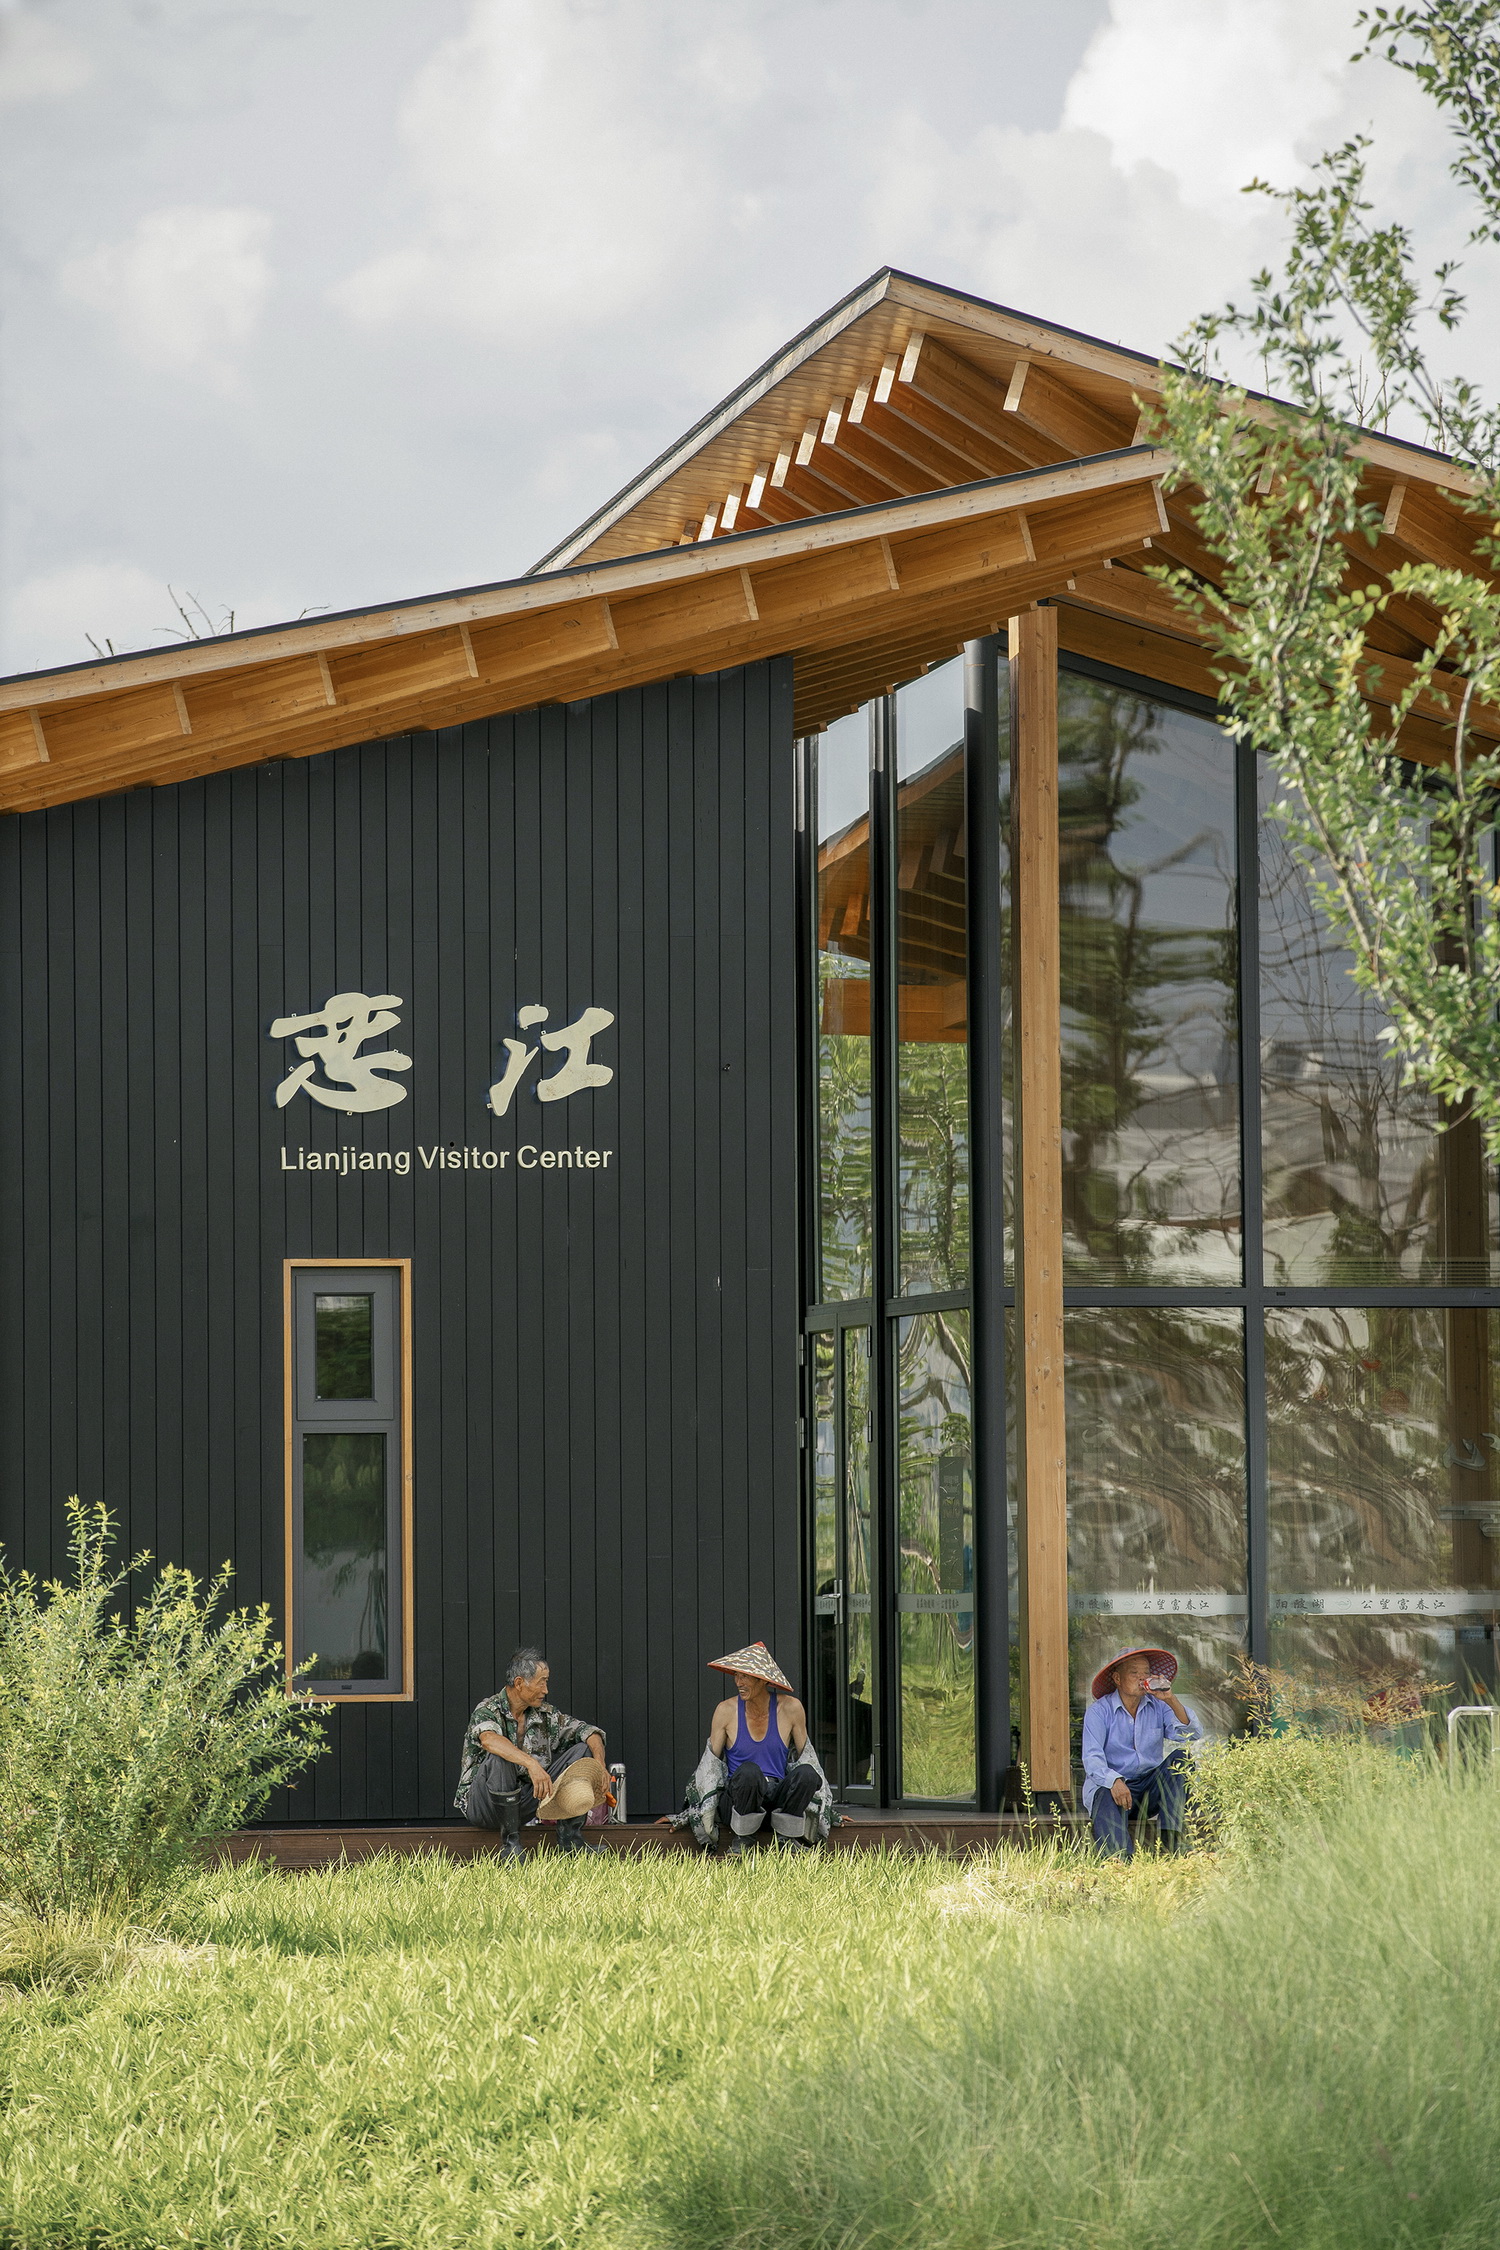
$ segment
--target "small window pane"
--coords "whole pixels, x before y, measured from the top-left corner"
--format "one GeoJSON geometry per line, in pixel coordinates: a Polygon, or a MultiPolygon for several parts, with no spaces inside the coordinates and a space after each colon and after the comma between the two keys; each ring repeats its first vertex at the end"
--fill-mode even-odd
{"type": "Polygon", "coordinates": [[[1338,941],[1318,904],[1311,879],[1284,826],[1264,809],[1280,785],[1261,760],[1261,1008],[1266,1284],[1274,1286],[1486,1286],[1495,1275],[1500,1226],[1495,1177],[1475,1121],[1447,1119],[1425,1087],[1404,1083],[1401,1050],[1386,1037],[1390,1022],[1378,1000],[1354,983],[1352,956],[1338,941]]]}
{"type": "Polygon", "coordinates": [[[384,1432],[316,1432],[303,1435],[303,1568],[298,1639],[303,1657],[317,1654],[308,1678],[327,1680],[380,1680],[390,1677],[387,1605],[388,1581],[387,1438],[384,1432]]]}
{"type": "Polygon", "coordinates": [[[1360,1694],[1421,1736],[1419,1686],[1444,1684],[1455,1702],[1489,1701],[1496,1693],[1495,1636],[1500,1610],[1495,1402],[1500,1310],[1478,1307],[1377,1306],[1365,1308],[1276,1308],[1266,1319],[1271,1645],[1274,1664],[1360,1694]]]}
{"type": "Polygon", "coordinates": [[[1179,1657],[1179,1685],[1207,1726],[1229,1727],[1236,1713],[1225,1687],[1246,1632],[1248,1559],[1243,1318],[1237,1310],[1113,1307],[1069,1310],[1065,1322],[1070,1641],[1076,1717],[1087,1710],[1090,1680],[1110,1655],[1132,1645],[1165,1645],[1179,1657]]]}
{"type": "Polygon", "coordinates": [[[1213,724],[1126,690],[1064,672],[1059,679],[1059,794],[1065,1275],[1080,1284],[1237,1283],[1241,1278],[1236,972],[1235,764],[1233,746],[1213,724]]]}
{"type": "Polygon", "coordinates": [[[315,1298],[315,1394],[318,1400],[365,1400],[374,1398],[373,1294],[318,1294],[315,1298]]]}

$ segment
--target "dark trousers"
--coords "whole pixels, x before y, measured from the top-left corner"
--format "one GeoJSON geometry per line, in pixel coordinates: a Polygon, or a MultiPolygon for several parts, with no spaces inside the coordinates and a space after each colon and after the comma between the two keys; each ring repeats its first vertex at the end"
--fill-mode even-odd
{"type": "Polygon", "coordinates": [[[770,1780],[757,1764],[746,1762],[730,1776],[726,1792],[732,1830],[738,1837],[756,1834],[769,1812],[773,1829],[784,1836],[801,1838],[806,1810],[820,1789],[819,1775],[811,1766],[789,1766],[780,1781],[770,1780]]]}
{"type": "MultiPolygon", "coordinates": [[[[537,1799],[527,1772],[494,1753],[484,1753],[472,1774],[464,1816],[471,1825],[498,1831],[502,1826],[501,1811],[494,1799],[520,1789],[519,1821],[523,1825],[536,1817],[537,1799]]],[[[587,1744],[575,1744],[559,1752],[545,1768],[555,1782],[570,1765],[593,1755],[587,1744]]]]}
{"type": "MultiPolygon", "coordinates": [[[[1136,1814],[1154,1813],[1163,1837],[1180,1837],[1183,1827],[1186,1785],[1186,1774],[1180,1761],[1169,1758],[1142,1775],[1125,1777],[1136,1814]]],[[[1101,1788],[1094,1798],[1091,1810],[1091,1824],[1096,1843],[1106,1855],[1132,1857],[1133,1839],[1126,1810],[1117,1805],[1107,1788],[1101,1788]]]]}

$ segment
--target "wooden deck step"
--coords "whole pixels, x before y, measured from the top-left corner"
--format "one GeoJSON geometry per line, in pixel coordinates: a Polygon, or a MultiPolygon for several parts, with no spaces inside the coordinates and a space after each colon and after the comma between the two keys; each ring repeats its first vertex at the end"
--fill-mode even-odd
{"type": "MultiPolygon", "coordinates": [[[[434,1853],[459,1859],[498,1853],[499,1836],[455,1822],[329,1828],[308,1826],[268,1827],[238,1833],[223,1850],[229,1861],[268,1860],[289,1871],[313,1869],[379,1855],[434,1853]]],[[[1077,1825],[1076,1815],[1039,1819],[1031,1828],[1018,1816],[929,1811],[904,1814],[862,1811],[845,1814],[828,1841],[833,1851],[931,1851],[962,1857],[1005,1843],[1022,1844],[1029,1836],[1077,1825]]],[[[690,1833],[638,1823],[589,1829],[588,1838],[611,1851],[660,1853],[696,1850],[690,1833]]],[[[524,1832],[527,1850],[556,1849],[551,1828],[540,1823],[524,1832]]]]}

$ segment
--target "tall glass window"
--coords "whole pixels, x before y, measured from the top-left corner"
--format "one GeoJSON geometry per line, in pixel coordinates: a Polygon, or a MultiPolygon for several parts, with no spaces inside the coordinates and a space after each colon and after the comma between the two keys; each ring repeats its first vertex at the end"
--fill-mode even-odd
{"type": "Polygon", "coordinates": [[[969,1281],[969,1158],[968,995],[963,668],[956,660],[898,692],[896,699],[895,915],[897,955],[897,1083],[900,1288],[905,1293],[961,1290],[969,1281]]]}
{"type": "Polygon", "coordinates": [[[1242,1278],[1236,987],[1235,765],[1233,748],[1217,726],[1130,690],[1064,671],[1059,686],[1065,1272],[1072,1281],[1102,1284],[1236,1284],[1242,1278]]]}
{"type": "Polygon", "coordinates": [[[812,751],[816,824],[818,1213],[819,1299],[826,1302],[870,1297],[874,1289],[871,947],[870,721],[864,710],[827,729],[812,751]]]}
{"type": "Polygon", "coordinates": [[[291,1359],[289,1529],[289,1662],[321,1694],[399,1698],[410,1692],[407,1676],[409,1524],[405,1498],[402,1268],[366,1265],[290,1269],[289,1310],[291,1359]]]}
{"type": "MultiPolygon", "coordinates": [[[[1422,1088],[1402,1085],[1399,1055],[1382,1035],[1388,1020],[1377,1001],[1353,982],[1350,960],[1319,910],[1312,883],[1281,823],[1268,817],[1261,823],[1261,1043],[1266,1283],[1282,1287],[1487,1286],[1496,1275],[1497,1203],[1494,1179],[1472,1122],[1440,1132],[1441,1108],[1422,1088]]],[[[1263,802],[1274,784],[1262,769],[1263,802]]]]}
{"type": "Polygon", "coordinates": [[[974,1569],[969,1313],[961,1310],[923,1314],[900,1322],[898,1358],[899,1501],[898,1506],[900,1704],[903,1795],[927,1799],[971,1799],[975,1790],[974,1569]]]}

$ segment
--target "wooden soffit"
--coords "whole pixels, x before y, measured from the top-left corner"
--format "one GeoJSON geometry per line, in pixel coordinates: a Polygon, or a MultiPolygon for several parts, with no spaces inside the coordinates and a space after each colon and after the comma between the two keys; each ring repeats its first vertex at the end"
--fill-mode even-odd
{"type": "Polygon", "coordinates": [[[677,548],[481,589],[0,682],[0,809],[23,810],[427,728],[787,654],[795,658],[797,730],[814,731],[1032,604],[1111,577],[1123,558],[1141,562],[1169,524],[1159,488],[1167,457],[1142,447],[677,548]]]}
{"type": "MultiPolygon", "coordinates": [[[[1142,411],[1161,397],[1163,369],[1157,360],[890,268],[874,276],[786,346],[536,566],[539,571],[719,538],[757,528],[1100,454],[1135,443],[1142,411]]],[[[1445,457],[1371,431],[1361,443],[1372,487],[1383,507],[1397,485],[1408,496],[1408,525],[1437,508],[1430,528],[1441,540],[1451,514],[1438,495],[1463,480],[1445,457]]],[[[1274,412],[1270,401],[1254,401],[1254,411],[1274,412]]]]}

